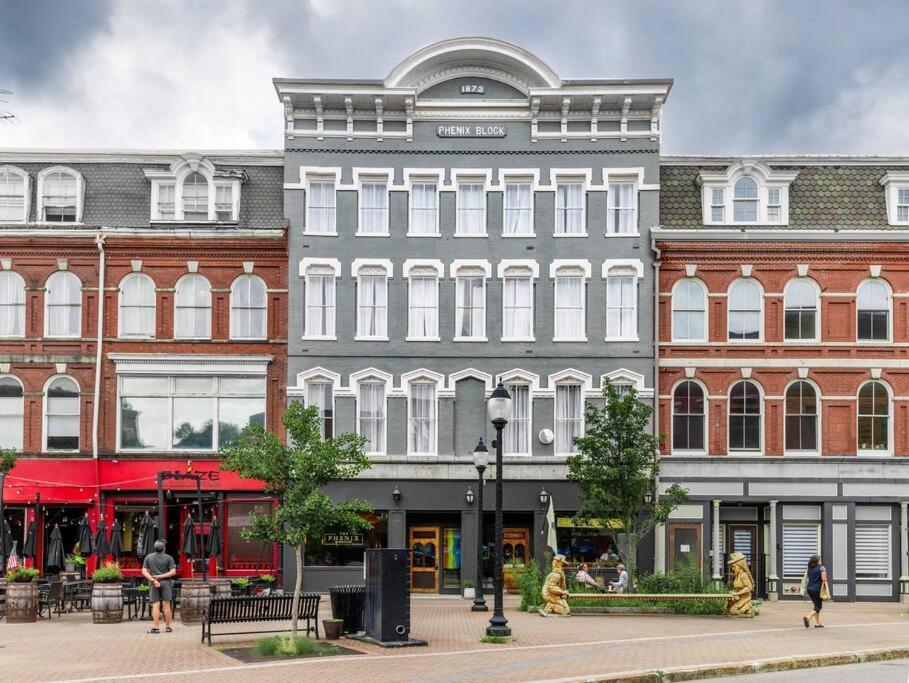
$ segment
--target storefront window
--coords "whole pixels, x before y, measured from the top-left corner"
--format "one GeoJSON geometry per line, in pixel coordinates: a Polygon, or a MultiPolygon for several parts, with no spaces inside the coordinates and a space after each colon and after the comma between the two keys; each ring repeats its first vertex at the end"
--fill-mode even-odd
{"type": "Polygon", "coordinates": [[[567,516],[557,517],[556,534],[559,552],[567,558],[569,562],[600,562],[610,566],[614,565],[619,561],[616,538],[620,530],[611,523],[603,524],[592,524],[588,526],[575,526],[571,517],[567,516]]]}
{"type": "Polygon", "coordinates": [[[261,515],[269,515],[273,507],[272,500],[263,501],[228,501],[227,505],[226,536],[226,569],[255,571],[267,569],[272,569],[274,557],[272,544],[256,540],[247,540],[243,538],[242,532],[250,527],[249,516],[252,512],[261,515]]]}
{"type": "MultiPolygon", "coordinates": [[[[147,511],[156,519],[155,513],[156,505],[150,501],[145,503],[135,503],[115,504],[114,518],[121,523],[123,540],[122,553],[119,559],[121,569],[136,570],[141,570],[142,561],[137,554],[137,550],[141,523],[147,511]]],[[[113,521],[106,519],[108,532],[113,525],[113,521]]],[[[168,549],[173,554],[174,548],[168,549]]]]}
{"type": "Polygon", "coordinates": [[[364,562],[364,553],[367,548],[388,548],[388,512],[376,512],[363,517],[373,525],[369,531],[350,533],[324,533],[320,539],[306,539],[304,554],[305,566],[362,566],[364,562]]]}

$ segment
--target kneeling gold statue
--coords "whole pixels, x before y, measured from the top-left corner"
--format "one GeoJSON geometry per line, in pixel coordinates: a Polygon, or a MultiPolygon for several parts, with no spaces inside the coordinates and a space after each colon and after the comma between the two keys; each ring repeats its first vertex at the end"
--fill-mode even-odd
{"type": "Polygon", "coordinates": [[[560,554],[556,554],[552,560],[552,571],[547,575],[541,591],[544,602],[539,611],[544,615],[557,615],[570,616],[570,609],[567,602],[568,592],[563,568],[566,558],[560,554]]]}
{"type": "Polygon", "coordinates": [[[732,590],[727,606],[727,614],[734,615],[753,616],[752,599],[752,594],[755,587],[755,583],[749,570],[745,556],[741,553],[735,552],[730,554],[727,562],[731,567],[733,573],[732,590]]]}

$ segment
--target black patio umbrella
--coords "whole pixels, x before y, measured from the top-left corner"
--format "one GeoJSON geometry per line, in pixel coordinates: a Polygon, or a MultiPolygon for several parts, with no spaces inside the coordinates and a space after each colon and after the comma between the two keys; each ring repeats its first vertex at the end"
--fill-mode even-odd
{"type": "Polygon", "coordinates": [[[143,541],[142,552],[143,556],[152,554],[154,551],[154,546],[157,535],[157,517],[147,516],[147,528],[145,533],[141,540],[143,541]]]}
{"type": "Polygon", "coordinates": [[[22,553],[24,557],[35,558],[37,553],[37,522],[33,519],[29,525],[27,532],[26,538],[22,553]]]}
{"type": "Polygon", "coordinates": [[[106,533],[106,525],[102,516],[98,521],[97,530],[94,539],[95,552],[99,558],[99,563],[105,559],[111,552],[106,533]]]}
{"type": "Polygon", "coordinates": [[[195,524],[192,515],[188,515],[184,523],[182,531],[183,535],[181,550],[182,554],[189,557],[190,559],[195,558],[198,554],[198,546],[195,531],[195,524]]]}
{"type": "Polygon", "coordinates": [[[136,549],[137,547],[137,554],[140,558],[147,554],[146,549],[146,538],[151,532],[151,518],[147,511],[140,522],[139,530],[139,534],[136,549]]]}
{"type": "Polygon", "coordinates": [[[87,513],[81,521],[79,527],[79,540],[78,545],[79,553],[84,557],[89,557],[94,551],[93,535],[88,515],[87,513]]]}
{"type": "Polygon", "coordinates": [[[222,551],[220,524],[216,516],[213,516],[210,525],[208,553],[209,557],[220,556],[222,551]]]}
{"type": "Polygon", "coordinates": [[[115,559],[119,558],[123,551],[122,527],[119,520],[115,520],[111,528],[110,543],[109,552],[113,555],[115,559]]]}
{"type": "Polygon", "coordinates": [[[65,559],[62,537],[59,527],[55,524],[50,536],[50,542],[48,545],[46,567],[56,567],[61,570],[64,567],[65,559]]]}
{"type": "Polygon", "coordinates": [[[6,564],[9,557],[12,553],[14,546],[14,537],[10,526],[7,520],[3,519],[2,523],[3,527],[3,541],[0,545],[0,573],[5,572],[6,564]]]}

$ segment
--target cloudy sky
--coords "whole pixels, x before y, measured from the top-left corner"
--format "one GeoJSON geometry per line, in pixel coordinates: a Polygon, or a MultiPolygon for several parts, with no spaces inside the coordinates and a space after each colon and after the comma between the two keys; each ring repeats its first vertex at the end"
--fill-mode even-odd
{"type": "Polygon", "coordinates": [[[514,42],[537,54],[562,77],[672,77],[676,82],[664,111],[663,150],[668,153],[818,153],[909,154],[909,3],[904,0],[622,0],[580,1],[478,0],[0,0],[0,89],[13,91],[0,106],[16,114],[14,123],[0,123],[0,147],[281,148],[281,109],[271,84],[272,76],[383,78],[401,58],[425,44],[456,35],[490,35],[514,42]]]}

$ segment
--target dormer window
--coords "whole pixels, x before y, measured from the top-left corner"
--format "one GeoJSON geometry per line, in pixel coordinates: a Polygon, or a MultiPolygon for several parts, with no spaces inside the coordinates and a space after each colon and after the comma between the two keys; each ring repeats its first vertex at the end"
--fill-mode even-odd
{"type": "Polygon", "coordinates": [[[786,225],[789,221],[789,187],[796,177],[797,171],[773,169],[761,162],[751,161],[740,161],[721,171],[701,170],[703,221],[705,225],[786,225]]]}
{"type": "Polygon", "coordinates": [[[751,178],[746,176],[741,178],[736,182],[734,190],[734,222],[739,223],[757,222],[758,206],[758,190],[757,183],[751,178]]]}
{"type": "Polygon", "coordinates": [[[879,182],[884,186],[889,225],[909,226],[909,171],[902,170],[900,171],[888,171],[879,182]]]}
{"type": "Polygon", "coordinates": [[[81,222],[83,181],[81,175],[72,169],[61,167],[53,167],[41,171],[38,176],[38,217],[41,222],[56,223],[76,223],[81,222]]]}
{"type": "Polygon", "coordinates": [[[152,181],[151,196],[152,214],[150,218],[154,221],[215,222],[238,221],[240,186],[245,179],[245,172],[234,170],[216,170],[211,162],[197,155],[184,155],[167,170],[155,169],[145,169],[145,175],[152,181]]]}
{"type": "Polygon", "coordinates": [[[0,222],[23,222],[27,220],[28,214],[28,175],[23,171],[13,167],[0,167],[0,222]]]}

